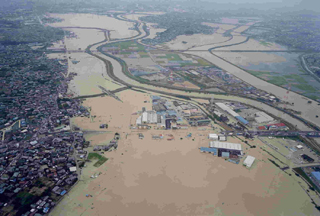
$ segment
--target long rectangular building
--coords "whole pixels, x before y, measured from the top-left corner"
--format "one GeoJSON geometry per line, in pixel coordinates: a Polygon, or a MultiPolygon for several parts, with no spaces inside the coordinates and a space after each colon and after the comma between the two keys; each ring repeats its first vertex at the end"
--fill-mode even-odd
{"type": "Polygon", "coordinates": [[[228,113],[235,118],[240,122],[245,125],[249,124],[249,122],[242,117],[237,113],[229,107],[223,103],[215,103],[216,105],[224,111],[228,113]]]}
{"type": "Polygon", "coordinates": [[[215,103],[218,107],[227,112],[234,117],[239,116],[239,114],[237,113],[229,107],[223,103],[215,103]]]}
{"type": "Polygon", "coordinates": [[[258,123],[270,122],[274,120],[271,116],[268,115],[264,112],[258,112],[256,113],[255,114],[255,121],[258,123]]]}
{"type": "Polygon", "coordinates": [[[209,143],[209,147],[211,148],[224,149],[231,150],[235,150],[242,151],[242,147],[241,144],[233,143],[224,142],[214,141],[210,141],[209,143]]]}

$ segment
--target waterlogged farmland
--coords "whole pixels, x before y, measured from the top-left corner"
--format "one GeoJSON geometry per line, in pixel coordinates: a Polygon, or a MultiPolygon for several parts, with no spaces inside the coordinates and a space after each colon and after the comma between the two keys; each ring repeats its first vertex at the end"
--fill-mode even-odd
{"type": "Polygon", "coordinates": [[[227,52],[229,53],[218,53],[219,56],[244,69],[253,75],[258,77],[271,83],[285,88],[290,88],[291,90],[316,100],[320,98],[319,94],[320,90],[320,83],[311,75],[304,70],[303,69],[300,63],[299,57],[302,53],[284,52],[240,52],[231,52],[233,53],[227,52]],[[261,61],[262,58],[265,61],[261,61]]]}

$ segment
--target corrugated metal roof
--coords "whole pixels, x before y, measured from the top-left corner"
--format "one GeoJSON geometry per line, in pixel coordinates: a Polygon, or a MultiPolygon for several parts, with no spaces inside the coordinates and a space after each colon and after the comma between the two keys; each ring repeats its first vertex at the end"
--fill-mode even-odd
{"type": "Polygon", "coordinates": [[[233,150],[237,150],[241,151],[242,149],[242,148],[241,144],[233,143],[224,142],[214,141],[210,141],[209,143],[209,147],[212,148],[218,148],[218,149],[220,148],[233,150]]]}
{"type": "Polygon", "coordinates": [[[236,118],[241,122],[246,125],[246,124],[250,123],[242,117],[240,116],[235,116],[235,118],[236,118]]]}

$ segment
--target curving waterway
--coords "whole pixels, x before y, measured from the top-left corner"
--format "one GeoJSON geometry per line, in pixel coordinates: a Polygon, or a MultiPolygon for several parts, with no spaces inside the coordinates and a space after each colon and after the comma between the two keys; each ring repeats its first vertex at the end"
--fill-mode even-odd
{"type": "MultiPolygon", "coordinates": [[[[117,58],[110,55],[103,54],[99,48],[109,43],[119,42],[140,39],[145,37],[148,35],[144,28],[144,23],[136,21],[136,29],[139,33],[138,35],[125,39],[116,40],[108,41],[110,40],[105,40],[90,46],[87,48],[88,53],[98,58],[103,61],[106,65],[107,73],[109,77],[115,81],[124,85],[143,90],[172,96],[187,96],[191,98],[206,99],[210,99],[213,95],[209,93],[203,93],[192,91],[191,93],[180,90],[161,87],[138,82],[138,81],[132,79],[126,75],[123,71],[124,65],[121,64],[117,58]]],[[[310,130],[312,129],[299,120],[273,107],[261,102],[250,99],[237,96],[225,95],[221,95],[215,94],[214,93],[214,98],[224,100],[235,101],[251,105],[283,119],[296,127],[301,130],[310,130]]],[[[205,58],[214,64],[224,69],[229,72],[228,67],[232,67],[234,70],[234,65],[230,64],[227,62],[212,55],[212,57],[208,57],[209,52],[204,56],[200,56],[205,58]]],[[[272,88],[272,85],[249,74],[245,72],[246,75],[249,75],[259,80],[259,85],[263,86],[260,82],[264,82],[265,85],[269,85],[269,87],[264,89],[269,92],[270,88],[272,88]]],[[[317,112],[317,107],[314,106],[316,102],[312,105],[308,104],[308,107],[306,107],[307,112],[317,112]]],[[[320,125],[314,118],[307,118],[307,120],[315,124],[320,125]]],[[[308,103],[305,99],[300,103],[308,103]]],[[[286,90],[281,88],[281,92],[286,90]]],[[[241,72],[240,76],[244,75],[241,72]]],[[[236,67],[237,71],[240,69],[236,67]]],[[[133,21],[131,20],[125,20],[128,21],[133,21]]]]}

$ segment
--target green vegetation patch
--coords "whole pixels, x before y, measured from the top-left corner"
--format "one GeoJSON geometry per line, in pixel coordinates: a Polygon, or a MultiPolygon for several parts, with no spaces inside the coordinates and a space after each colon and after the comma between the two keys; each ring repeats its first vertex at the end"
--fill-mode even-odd
{"type": "Polygon", "coordinates": [[[310,95],[312,96],[307,96],[310,98],[314,100],[316,100],[320,99],[320,97],[315,95],[310,95]]]}
{"type": "Polygon", "coordinates": [[[260,44],[268,47],[272,45],[271,43],[264,41],[260,41],[260,44]]]}
{"type": "Polygon", "coordinates": [[[102,165],[102,164],[108,160],[109,159],[97,153],[89,153],[88,155],[88,159],[91,160],[95,159],[99,160],[92,166],[98,167],[102,165]]]}
{"type": "Polygon", "coordinates": [[[18,202],[23,206],[29,205],[30,204],[34,202],[37,198],[37,196],[34,196],[34,195],[27,192],[21,192],[17,194],[18,202]]]}
{"type": "Polygon", "coordinates": [[[253,75],[257,76],[264,75],[271,75],[273,73],[279,74],[275,72],[261,71],[248,70],[246,71],[253,75]]]}
{"type": "Polygon", "coordinates": [[[209,66],[212,65],[208,62],[202,59],[197,59],[198,63],[202,66],[209,66]]]}
{"type": "Polygon", "coordinates": [[[295,84],[297,85],[292,85],[295,87],[300,89],[304,91],[311,92],[316,92],[316,89],[310,85],[306,84],[295,84]]]}
{"type": "Polygon", "coordinates": [[[283,76],[289,79],[292,79],[301,84],[306,84],[307,82],[304,78],[297,74],[292,74],[288,75],[285,75],[283,76]]]}
{"type": "Polygon", "coordinates": [[[284,77],[280,76],[272,76],[268,81],[273,84],[276,85],[280,86],[284,85],[288,83],[286,79],[284,77]]]}
{"type": "Polygon", "coordinates": [[[128,55],[132,54],[132,52],[120,52],[121,55],[128,55]]]}

